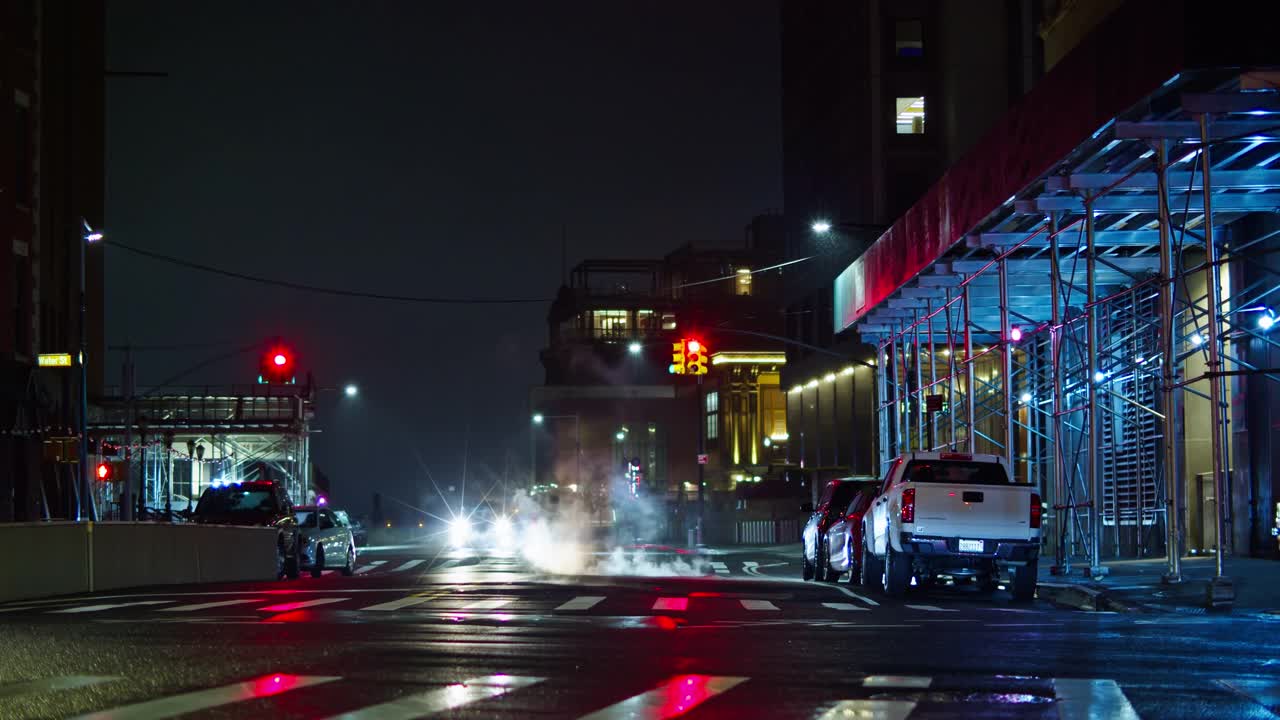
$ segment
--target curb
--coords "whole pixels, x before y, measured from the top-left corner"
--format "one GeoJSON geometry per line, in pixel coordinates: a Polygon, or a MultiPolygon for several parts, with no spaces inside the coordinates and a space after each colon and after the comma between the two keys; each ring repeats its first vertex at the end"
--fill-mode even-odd
{"type": "Polygon", "coordinates": [[[1083,611],[1096,612],[1100,611],[1113,612],[1137,612],[1136,608],[1109,596],[1105,590],[1081,584],[1069,583],[1038,582],[1037,587],[1037,597],[1058,606],[1083,611]]]}

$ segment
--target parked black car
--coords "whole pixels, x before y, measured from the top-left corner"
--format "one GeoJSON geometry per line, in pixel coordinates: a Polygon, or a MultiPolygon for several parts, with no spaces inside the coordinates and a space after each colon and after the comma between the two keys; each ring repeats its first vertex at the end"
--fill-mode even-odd
{"type": "Polygon", "coordinates": [[[224,484],[208,488],[202,494],[192,517],[194,523],[270,527],[277,528],[277,577],[298,578],[301,569],[300,556],[299,528],[292,505],[283,486],[273,481],[224,484]]]}

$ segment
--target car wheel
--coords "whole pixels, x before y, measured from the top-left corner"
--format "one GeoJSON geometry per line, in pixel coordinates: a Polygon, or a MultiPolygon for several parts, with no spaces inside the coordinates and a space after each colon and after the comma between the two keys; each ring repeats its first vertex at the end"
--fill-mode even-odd
{"type": "Polygon", "coordinates": [[[831,583],[839,582],[838,581],[842,573],[835,570],[831,565],[831,560],[829,548],[829,544],[825,543],[826,549],[823,555],[825,562],[825,568],[826,572],[825,581],[831,583]]]}
{"type": "Polygon", "coordinates": [[[883,592],[890,597],[900,597],[905,593],[910,581],[911,573],[911,566],[909,557],[894,551],[891,546],[887,544],[883,573],[883,592]]]}
{"type": "Polygon", "coordinates": [[[354,574],[356,562],[356,553],[353,545],[348,547],[347,554],[346,563],[341,571],[344,576],[350,576],[354,574]]]}
{"type": "Polygon", "coordinates": [[[852,585],[860,583],[860,569],[861,571],[860,554],[855,558],[852,548],[853,547],[852,536],[846,543],[845,550],[849,575],[848,583],[852,585]]]}
{"type": "Polygon", "coordinates": [[[814,564],[810,562],[804,553],[802,548],[802,574],[803,580],[808,581],[814,579],[814,564]]]}
{"type": "Polygon", "coordinates": [[[870,552],[870,544],[864,533],[862,541],[862,557],[859,570],[860,583],[867,588],[871,588],[878,585],[881,579],[881,574],[880,561],[870,552]]]}
{"type": "Polygon", "coordinates": [[[284,549],[283,540],[279,539],[277,544],[276,563],[276,580],[283,579],[285,576],[286,562],[286,554],[284,549]]]}
{"type": "Polygon", "coordinates": [[[313,578],[321,578],[324,567],[324,553],[322,548],[318,547],[317,546],[315,562],[310,572],[313,578]]]}
{"type": "Polygon", "coordinates": [[[1038,573],[1038,560],[1030,560],[1025,565],[1015,568],[1012,585],[1012,595],[1014,600],[1018,602],[1029,602],[1034,599],[1038,573]]]}
{"type": "Polygon", "coordinates": [[[829,563],[825,551],[825,542],[821,540],[815,542],[815,548],[814,577],[817,582],[825,582],[829,569],[829,563]]]}
{"type": "Polygon", "coordinates": [[[300,575],[300,561],[298,543],[295,541],[293,552],[288,555],[284,563],[284,571],[286,576],[290,579],[297,579],[300,575]]]}

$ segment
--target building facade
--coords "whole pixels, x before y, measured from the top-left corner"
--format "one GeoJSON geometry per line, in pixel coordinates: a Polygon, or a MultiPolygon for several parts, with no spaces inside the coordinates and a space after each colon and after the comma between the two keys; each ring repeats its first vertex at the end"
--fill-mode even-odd
{"type": "Polygon", "coordinates": [[[708,538],[733,536],[733,518],[741,503],[734,499],[752,486],[786,482],[788,435],[780,372],[786,360],[781,341],[780,274],[775,268],[781,257],[781,217],[765,215],[751,222],[742,246],[727,248],[683,247],[658,260],[585,261],[574,268],[548,314],[549,344],[541,355],[546,381],[531,391],[531,492],[545,497],[570,498],[583,504],[596,522],[614,524],[620,509],[642,507],[648,518],[645,536],[682,540],[701,510],[708,538]],[[709,372],[700,378],[670,373],[675,345],[693,337],[705,346],[709,372]]]}
{"type": "Polygon", "coordinates": [[[77,465],[53,461],[44,454],[45,440],[74,437],[78,421],[79,374],[76,367],[39,368],[36,361],[40,353],[68,353],[75,359],[80,343],[81,252],[85,252],[89,395],[101,394],[103,366],[102,250],[83,246],[84,224],[100,229],[104,219],[103,163],[104,8],[101,2],[43,2],[39,0],[16,0],[0,4],[0,169],[0,235],[6,247],[0,254],[0,287],[4,288],[0,321],[0,521],[74,516],[75,509],[74,481],[77,465]]]}
{"type": "Polygon", "coordinates": [[[1042,71],[1039,3],[948,0],[869,1],[865,2],[782,3],[782,70],[784,202],[787,259],[808,258],[788,274],[784,291],[788,362],[782,378],[788,393],[788,423],[792,430],[792,459],[820,478],[877,473],[873,352],[855,332],[837,333],[832,325],[834,279],[996,122],[1033,84],[1042,71]]]}

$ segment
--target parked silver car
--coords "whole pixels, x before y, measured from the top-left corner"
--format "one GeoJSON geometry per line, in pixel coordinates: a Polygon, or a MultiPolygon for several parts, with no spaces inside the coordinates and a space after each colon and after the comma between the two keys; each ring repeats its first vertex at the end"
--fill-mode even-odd
{"type": "Polygon", "coordinates": [[[340,569],[343,575],[353,575],[356,564],[356,549],[351,529],[341,522],[328,507],[298,506],[295,511],[302,539],[301,565],[305,569],[309,569],[313,577],[319,577],[326,568],[340,569]]]}

